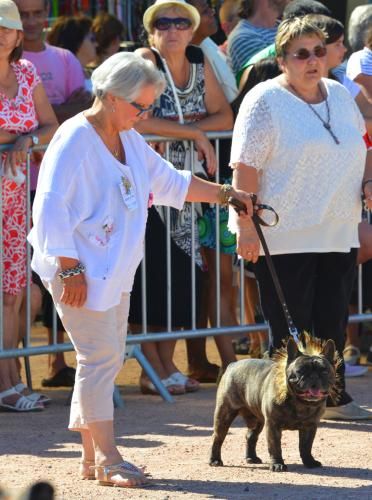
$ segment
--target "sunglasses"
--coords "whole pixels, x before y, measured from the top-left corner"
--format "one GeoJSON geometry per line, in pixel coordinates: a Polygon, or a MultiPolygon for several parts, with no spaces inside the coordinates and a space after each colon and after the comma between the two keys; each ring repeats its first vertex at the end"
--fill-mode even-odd
{"type": "Polygon", "coordinates": [[[320,45],[315,47],[313,51],[309,51],[308,49],[304,48],[299,49],[296,53],[292,54],[293,57],[299,60],[306,60],[310,58],[313,55],[318,58],[322,58],[326,56],[327,53],[327,49],[324,45],[320,45]]]}
{"type": "Polygon", "coordinates": [[[153,109],[153,105],[148,106],[150,107],[145,107],[139,104],[134,101],[128,103],[134,107],[134,108],[138,110],[138,113],[135,115],[138,117],[145,113],[146,113],[152,110],[153,109]]]}
{"type": "Polygon", "coordinates": [[[170,29],[173,24],[176,29],[182,31],[190,29],[192,25],[191,19],[181,17],[175,18],[162,17],[155,20],[153,25],[157,30],[162,31],[166,31],[170,29]]]}

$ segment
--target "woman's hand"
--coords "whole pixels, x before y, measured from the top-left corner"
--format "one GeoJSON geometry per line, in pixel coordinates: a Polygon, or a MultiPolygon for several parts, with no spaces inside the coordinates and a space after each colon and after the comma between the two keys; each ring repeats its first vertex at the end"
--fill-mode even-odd
{"type": "Polygon", "coordinates": [[[87,286],[85,277],[83,273],[77,275],[66,278],[63,281],[63,290],[60,298],[61,302],[72,307],[76,307],[79,308],[83,306],[86,301],[87,295],[87,286]]]}
{"type": "Polygon", "coordinates": [[[7,153],[6,159],[4,163],[4,167],[5,173],[10,170],[14,176],[18,175],[17,174],[17,170],[22,164],[26,162],[27,157],[27,153],[29,149],[32,145],[32,138],[28,135],[20,135],[14,143],[12,147],[7,153]]]}
{"type": "Polygon", "coordinates": [[[369,182],[365,184],[364,189],[364,194],[365,198],[364,201],[365,209],[368,210],[372,210],[372,182],[369,182]]]}
{"type": "Polygon", "coordinates": [[[242,219],[244,219],[252,217],[253,215],[254,208],[252,200],[252,194],[245,191],[239,189],[233,188],[230,194],[230,197],[232,197],[236,199],[244,204],[247,210],[247,214],[240,210],[238,217],[242,219]]]}
{"type": "Polygon", "coordinates": [[[257,262],[259,256],[260,244],[258,236],[252,221],[248,222],[250,223],[237,228],[237,243],[236,252],[243,258],[248,261],[257,262]]]}
{"type": "Polygon", "coordinates": [[[196,150],[198,151],[198,159],[201,160],[205,157],[207,171],[210,176],[212,176],[215,174],[217,166],[217,162],[215,153],[214,149],[212,145],[205,134],[201,130],[198,136],[194,141],[196,150]]]}

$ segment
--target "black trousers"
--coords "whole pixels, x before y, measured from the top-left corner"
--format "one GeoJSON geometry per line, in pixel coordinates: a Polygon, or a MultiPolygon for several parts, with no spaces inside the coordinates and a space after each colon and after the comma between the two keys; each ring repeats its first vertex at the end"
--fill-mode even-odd
{"type": "MultiPolygon", "coordinates": [[[[357,249],[353,249],[348,253],[331,252],[327,253],[311,253],[276,255],[272,256],[273,261],[290,313],[299,332],[305,330],[322,339],[333,339],[341,358],[345,344],[346,327],[348,318],[348,309],[356,268],[356,261],[357,249]]],[[[255,274],[259,285],[261,305],[266,320],[270,323],[271,331],[270,345],[275,348],[281,347],[281,341],[289,336],[288,328],[281,305],[276,293],[271,276],[264,257],[260,257],[254,268],[255,274]]],[[[345,404],[351,401],[350,397],[345,391],[344,364],[342,360],[339,370],[340,382],[343,389],[338,404],[345,404]]]]}

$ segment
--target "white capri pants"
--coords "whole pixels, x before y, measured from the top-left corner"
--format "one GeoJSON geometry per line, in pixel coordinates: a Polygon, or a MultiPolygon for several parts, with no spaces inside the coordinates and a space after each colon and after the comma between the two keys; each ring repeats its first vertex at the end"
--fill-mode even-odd
{"type": "Polygon", "coordinates": [[[62,284],[56,279],[49,283],[44,283],[52,295],[55,306],[76,352],[77,364],[76,376],[71,405],[69,429],[77,431],[88,428],[87,424],[91,422],[113,420],[114,407],[113,402],[114,381],[123,364],[127,331],[127,324],[130,301],[130,293],[122,293],[120,304],[105,311],[98,311],[90,310],[84,307],[80,308],[72,307],[61,303],[60,298],[62,291],[62,284]]]}

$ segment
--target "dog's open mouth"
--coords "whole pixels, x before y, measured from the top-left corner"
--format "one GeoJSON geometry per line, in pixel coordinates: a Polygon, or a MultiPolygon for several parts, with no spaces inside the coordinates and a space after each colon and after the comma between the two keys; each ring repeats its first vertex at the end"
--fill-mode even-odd
{"type": "Polygon", "coordinates": [[[316,401],[324,399],[328,397],[328,393],[327,391],[323,391],[319,389],[310,389],[301,392],[297,392],[297,396],[302,399],[310,401],[316,401]]]}

